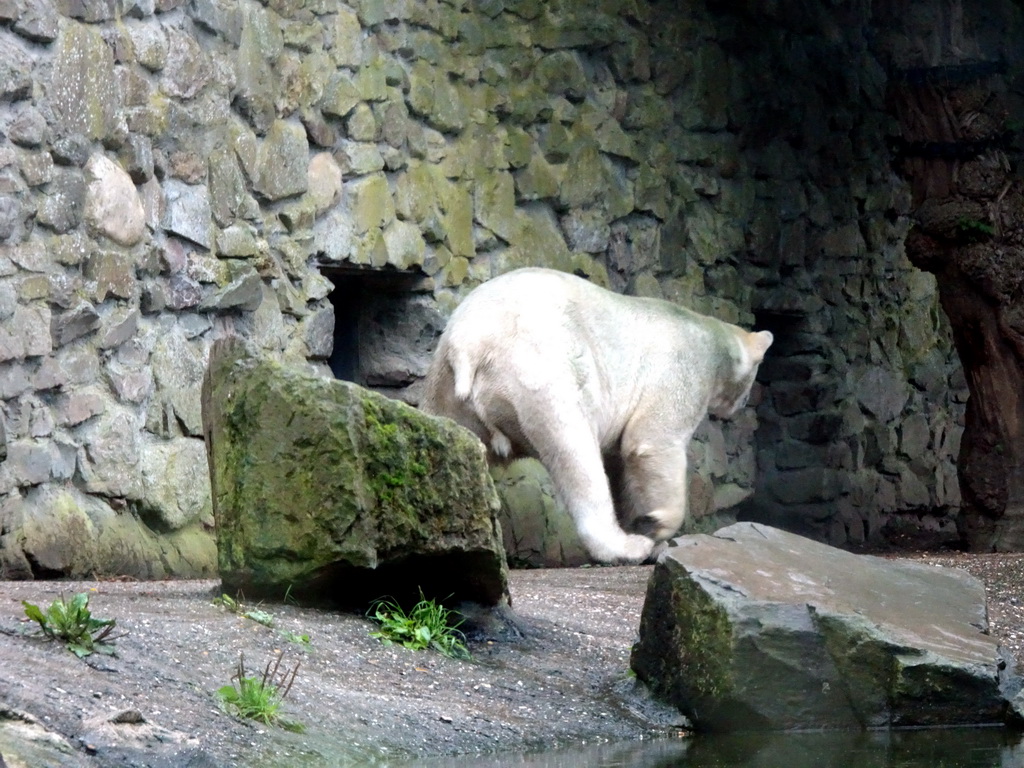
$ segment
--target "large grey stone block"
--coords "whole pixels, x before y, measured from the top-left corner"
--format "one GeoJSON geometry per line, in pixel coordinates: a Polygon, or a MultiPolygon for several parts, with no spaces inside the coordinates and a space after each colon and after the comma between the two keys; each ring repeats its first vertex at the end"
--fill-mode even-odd
{"type": "Polygon", "coordinates": [[[632,654],[632,667],[658,696],[674,704],[702,730],[847,728],[992,724],[1019,717],[1013,700],[1021,683],[995,637],[988,634],[984,587],[967,573],[918,563],[855,555],[764,525],[740,522],[712,535],[682,536],[660,561],[649,584],[638,642],[632,654]]]}

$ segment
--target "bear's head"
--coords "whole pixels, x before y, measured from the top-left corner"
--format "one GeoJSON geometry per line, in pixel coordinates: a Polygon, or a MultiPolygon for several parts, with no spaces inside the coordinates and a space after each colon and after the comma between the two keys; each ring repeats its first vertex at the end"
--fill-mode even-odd
{"type": "Polygon", "coordinates": [[[717,417],[728,418],[745,406],[759,366],[773,340],[772,332],[764,331],[750,333],[735,327],[735,344],[731,345],[731,364],[723,367],[727,369],[719,383],[719,387],[709,403],[709,411],[717,417]]]}

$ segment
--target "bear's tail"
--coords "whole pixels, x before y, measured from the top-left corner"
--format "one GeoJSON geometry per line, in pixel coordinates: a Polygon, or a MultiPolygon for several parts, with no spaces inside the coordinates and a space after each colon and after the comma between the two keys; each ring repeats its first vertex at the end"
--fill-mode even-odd
{"type": "Polygon", "coordinates": [[[460,400],[466,402],[470,401],[473,383],[475,378],[476,368],[471,356],[462,351],[455,349],[449,349],[449,361],[453,374],[455,395],[460,400]]]}

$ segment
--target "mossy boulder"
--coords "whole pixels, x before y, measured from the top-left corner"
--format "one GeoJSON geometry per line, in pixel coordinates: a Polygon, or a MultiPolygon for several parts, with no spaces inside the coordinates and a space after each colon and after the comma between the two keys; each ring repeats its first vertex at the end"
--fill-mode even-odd
{"type": "Polygon", "coordinates": [[[155,515],[141,504],[113,507],[101,500],[71,487],[37,486],[22,495],[8,496],[0,505],[0,518],[5,521],[4,531],[0,535],[0,578],[11,579],[56,578],[92,578],[119,575],[140,579],[191,578],[211,578],[216,570],[215,540],[207,527],[197,520],[169,531],[155,520],[155,515]]]}
{"type": "Polygon", "coordinates": [[[289,596],[302,600],[356,608],[386,594],[400,600],[422,593],[435,599],[469,600],[491,606],[507,600],[507,570],[497,517],[498,501],[488,471],[483,448],[475,436],[450,421],[425,415],[411,407],[350,383],[327,378],[256,354],[239,340],[229,339],[213,345],[203,391],[203,416],[210,465],[220,573],[225,590],[252,598],[289,596]]]}
{"type": "Polygon", "coordinates": [[[572,518],[556,495],[551,479],[544,467],[535,459],[522,459],[505,466],[494,466],[491,471],[501,502],[500,520],[506,553],[514,567],[574,567],[590,563],[591,559],[580,539],[572,518]]]}

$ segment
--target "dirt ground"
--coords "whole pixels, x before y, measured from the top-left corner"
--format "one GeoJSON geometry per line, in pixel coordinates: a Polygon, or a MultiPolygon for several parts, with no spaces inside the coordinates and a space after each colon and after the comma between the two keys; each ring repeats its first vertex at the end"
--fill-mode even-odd
{"type": "MultiPolygon", "coordinates": [[[[586,744],[634,744],[661,736],[671,748],[683,731],[679,716],[647,699],[628,672],[629,653],[636,636],[650,566],[513,571],[511,581],[515,620],[490,622],[471,637],[472,661],[461,661],[385,645],[370,636],[373,626],[362,617],[275,604],[258,606],[274,617],[271,628],[214,605],[218,582],[0,582],[0,751],[9,766],[258,767],[422,764],[430,756],[472,756],[586,744]],[[24,636],[36,626],[25,622],[21,600],[43,605],[80,591],[89,592],[94,615],[117,620],[117,657],[95,655],[80,661],[58,644],[24,636]],[[214,691],[229,683],[242,653],[251,672],[283,654],[282,669],[299,663],[298,677],[285,703],[285,716],[306,726],[302,735],[238,719],[219,708],[214,691]],[[309,644],[288,637],[309,635],[309,644]]],[[[963,567],[987,582],[992,630],[1024,665],[1024,555],[952,555],[918,556],[937,565],[963,567]]]]}
{"type": "MultiPolygon", "coordinates": [[[[469,662],[383,644],[369,635],[375,627],[362,617],[276,604],[258,606],[275,617],[272,629],[212,604],[219,582],[0,582],[0,724],[62,736],[69,750],[53,765],[128,766],[290,766],[402,764],[404,758],[544,749],[570,744],[627,741],[679,733],[679,717],[646,700],[628,673],[629,650],[635,639],[650,566],[512,572],[513,621],[492,621],[471,634],[469,662]],[[45,608],[60,595],[89,592],[94,616],[117,619],[117,657],[94,655],[80,661],[58,644],[22,635],[37,626],[24,621],[23,599],[45,608]],[[303,735],[238,719],[222,711],[213,694],[233,676],[241,653],[250,672],[283,654],[282,669],[300,663],[297,678],[285,702],[285,716],[306,726],[303,735]],[[308,634],[309,644],[287,638],[308,634]]],[[[0,728],[0,751],[12,768],[11,751],[0,728]]]]}

